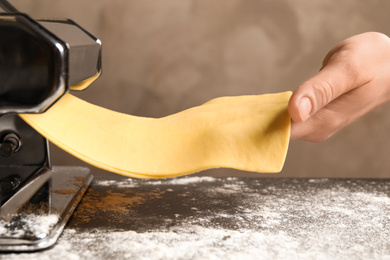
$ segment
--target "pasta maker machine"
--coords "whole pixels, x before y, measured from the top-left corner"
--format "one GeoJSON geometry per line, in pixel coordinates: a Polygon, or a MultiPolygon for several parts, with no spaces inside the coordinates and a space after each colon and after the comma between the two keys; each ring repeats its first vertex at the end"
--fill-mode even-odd
{"type": "Polygon", "coordinates": [[[7,0],[0,0],[0,71],[0,203],[0,251],[34,251],[47,248],[55,244],[65,225],[93,179],[88,167],[53,167],[50,163],[48,141],[22,120],[17,114],[24,113],[43,113],[66,93],[70,90],[81,90],[99,77],[101,70],[101,42],[77,24],[71,20],[34,19],[16,9],[7,0]]]}

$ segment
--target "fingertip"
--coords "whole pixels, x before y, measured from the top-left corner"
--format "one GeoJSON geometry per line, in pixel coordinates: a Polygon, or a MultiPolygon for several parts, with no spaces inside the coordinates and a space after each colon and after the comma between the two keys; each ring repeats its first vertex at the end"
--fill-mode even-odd
{"type": "Polygon", "coordinates": [[[290,116],[294,122],[302,122],[306,121],[309,117],[312,111],[313,106],[311,101],[309,97],[305,96],[300,96],[298,91],[295,91],[290,100],[288,105],[288,109],[290,116]]]}
{"type": "Polygon", "coordinates": [[[295,96],[295,92],[294,92],[289,101],[288,106],[288,111],[291,118],[293,122],[299,122],[300,118],[299,117],[298,107],[295,96]]]}
{"type": "Polygon", "coordinates": [[[310,98],[306,97],[302,97],[298,102],[299,106],[299,115],[302,121],[306,121],[309,117],[312,111],[312,106],[313,108],[310,98]]]}

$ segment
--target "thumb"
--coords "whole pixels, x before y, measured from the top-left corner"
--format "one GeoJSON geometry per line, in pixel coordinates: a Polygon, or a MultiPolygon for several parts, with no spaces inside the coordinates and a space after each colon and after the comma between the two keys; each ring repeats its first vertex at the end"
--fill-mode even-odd
{"type": "Polygon", "coordinates": [[[359,82],[360,80],[358,76],[359,75],[351,64],[346,64],[343,62],[334,61],[327,64],[314,76],[299,86],[293,94],[289,102],[288,109],[291,117],[294,122],[303,122],[312,115],[313,115],[332,101],[341,95],[361,85],[359,82]]]}

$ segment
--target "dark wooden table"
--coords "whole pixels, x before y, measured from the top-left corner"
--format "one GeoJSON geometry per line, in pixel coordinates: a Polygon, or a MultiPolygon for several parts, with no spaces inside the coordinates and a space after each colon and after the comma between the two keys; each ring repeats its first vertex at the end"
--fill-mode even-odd
{"type": "Polygon", "coordinates": [[[30,253],[1,255],[0,259],[295,259],[383,259],[390,256],[390,180],[376,179],[271,179],[191,177],[163,180],[137,180],[118,177],[114,179],[96,178],[79,205],[56,245],[45,251],[30,253]]]}

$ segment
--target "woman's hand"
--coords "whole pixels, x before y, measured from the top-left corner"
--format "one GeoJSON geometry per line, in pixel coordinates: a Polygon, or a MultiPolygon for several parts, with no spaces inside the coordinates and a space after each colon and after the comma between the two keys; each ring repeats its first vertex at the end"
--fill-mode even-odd
{"type": "Polygon", "coordinates": [[[330,51],[325,58],[321,70],[313,77],[298,87],[291,97],[288,108],[292,121],[291,140],[299,139],[314,142],[322,142],[344,127],[372,110],[390,100],[390,38],[380,33],[370,32],[354,36],[341,42],[330,51]]]}

